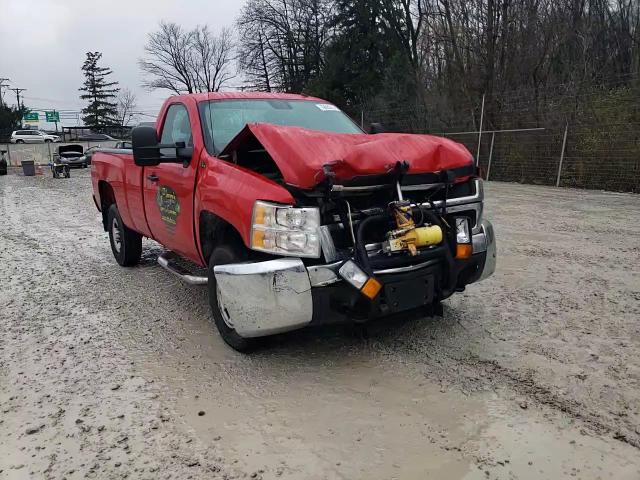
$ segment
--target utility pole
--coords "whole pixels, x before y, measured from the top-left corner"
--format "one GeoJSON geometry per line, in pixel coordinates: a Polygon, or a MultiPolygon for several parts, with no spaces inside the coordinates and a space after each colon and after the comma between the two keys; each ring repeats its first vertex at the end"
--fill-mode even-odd
{"type": "Polygon", "coordinates": [[[7,82],[11,80],[8,78],[0,78],[0,106],[4,105],[3,104],[3,99],[2,88],[10,86],[9,85],[8,83],[4,83],[5,81],[7,82]]]}
{"type": "Polygon", "coordinates": [[[22,101],[22,105],[21,106],[20,99],[20,93],[24,91],[26,91],[26,89],[16,88],[12,88],[14,89],[10,89],[16,93],[18,108],[24,108],[24,105],[22,101]]]}

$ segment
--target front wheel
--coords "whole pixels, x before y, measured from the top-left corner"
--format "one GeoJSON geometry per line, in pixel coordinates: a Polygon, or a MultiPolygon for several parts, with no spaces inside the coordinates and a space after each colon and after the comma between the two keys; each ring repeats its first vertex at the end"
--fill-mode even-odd
{"type": "Polygon", "coordinates": [[[18,139],[17,141],[16,139],[16,144],[24,144],[24,140],[18,139]]]}
{"type": "Polygon", "coordinates": [[[237,351],[242,352],[248,352],[255,349],[259,344],[259,340],[255,338],[245,338],[240,336],[233,327],[233,320],[229,314],[222,301],[215,277],[214,272],[214,266],[239,262],[246,259],[246,253],[239,248],[229,245],[221,245],[215,248],[209,259],[208,272],[208,287],[209,301],[215,323],[220,335],[227,344],[237,351]]]}
{"type": "Polygon", "coordinates": [[[141,257],[142,245],[142,236],[124,225],[116,205],[112,204],[109,208],[108,212],[107,221],[109,236],[112,252],[119,265],[124,266],[133,266],[139,263],[141,257]]]}

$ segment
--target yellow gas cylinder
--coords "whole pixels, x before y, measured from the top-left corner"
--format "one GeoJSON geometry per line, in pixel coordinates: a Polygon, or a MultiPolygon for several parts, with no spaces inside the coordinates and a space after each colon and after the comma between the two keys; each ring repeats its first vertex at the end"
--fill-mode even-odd
{"type": "Polygon", "coordinates": [[[440,226],[434,225],[423,227],[416,228],[412,231],[407,233],[407,236],[415,236],[414,244],[417,248],[427,246],[436,245],[442,242],[443,238],[443,234],[442,230],[440,226]]]}
{"type": "Polygon", "coordinates": [[[414,228],[399,236],[393,236],[393,231],[389,236],[388,240],[383,245],[383,250],[387,252],[395,252],[405,250],[409,250],[411,255],[417,255],[417,249],[421,247],[436,245],[441,243],[443,239],[443,233],[441,228],[436,225],[414,228]]]}

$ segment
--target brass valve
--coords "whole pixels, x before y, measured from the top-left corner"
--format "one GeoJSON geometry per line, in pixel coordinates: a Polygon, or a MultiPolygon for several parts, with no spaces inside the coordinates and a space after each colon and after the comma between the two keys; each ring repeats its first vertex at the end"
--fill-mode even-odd
{"type": "Polygon", "coordinates": [[[417,228],[411,214],[411,207],[407,205],[393,206],[393,212],[396,222],[397,229],[387,233],[387,239],[383,244],[383,250],[387,253],[408,250],[412,256],[417,255],[417,249],[421,247],[436,245],[442,242],[443,238],[443,233],[441,228],[436,225],[425,226],[417,228]]]}
{"type": "Polygon", "coordinates": [[[443,233],[441,228],[436,225],[431,225],[412,229],[400,236],[390,236],[384,244],[385,251],[391,252],[404,250],[408,250],[411,255],[417,255],[417,248],[428,246],[436,245],[441,243],[443,239],[443,233]]]}

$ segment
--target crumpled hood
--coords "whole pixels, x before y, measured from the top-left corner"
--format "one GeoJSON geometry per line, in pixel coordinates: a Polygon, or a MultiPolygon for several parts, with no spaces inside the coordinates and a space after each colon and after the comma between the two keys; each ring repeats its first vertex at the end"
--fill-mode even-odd
{"type": "Polygon", "coordinates": [[[337,180],[347,181],[356,176],[382,174],[392,170],[397,162],[406,161],[409,165],[408,174],[423,173],[436,173],[441,171],[471,166],[473,160],[471,154],[464,146],[445,138],[427,135],[393,133],[371,134],[349,134],[325,132],[290,126],[281,126],[263,123],[246,124],[246,126],[224,149],[220,156],[231,154],[235,149],[240,151],[262,147],[266,150],[277,165],[287,183],[302,188],[313,188],[325,178],[321,167],[326,164],[331,164],[337,180]]]}

